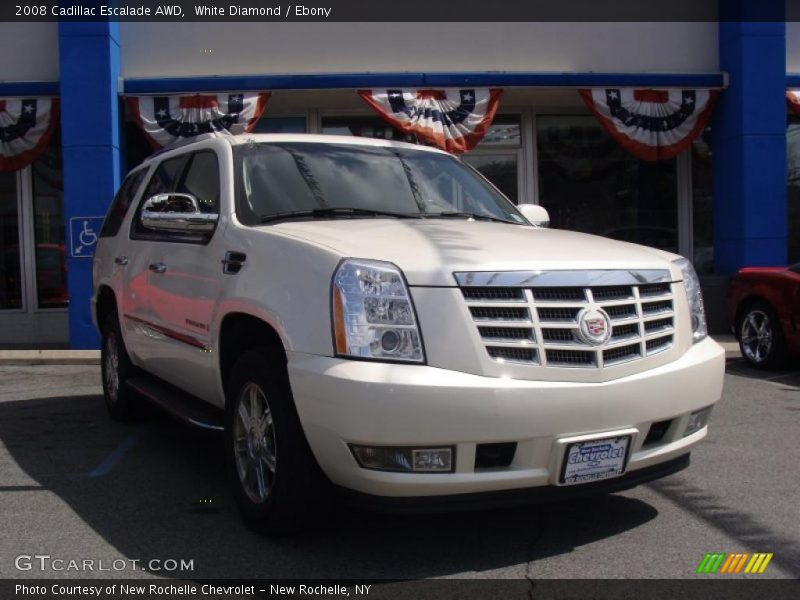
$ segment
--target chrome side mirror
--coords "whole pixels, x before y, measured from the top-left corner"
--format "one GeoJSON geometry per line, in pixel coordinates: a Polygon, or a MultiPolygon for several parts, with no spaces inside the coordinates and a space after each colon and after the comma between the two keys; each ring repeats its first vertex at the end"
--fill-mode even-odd
{"type": "Polygon", "coordinates": [[[522,214],[532,225],[545,228],[549,227],[550,219],[548,211],[543,206],[532,204],[523,204],[525,203],[517,205],[517,208],[522,214]]]}
{"type": "Polygon", "coordinates": [[[200,211],[198,199],[192,195],[180,193],[156,194],[146,200],[143,206],[140,217],[141,223],[144,227],[161,231],[180,232],[210,232],[214,230],[219,215],[212,213],[204,213],[200,211]]]}

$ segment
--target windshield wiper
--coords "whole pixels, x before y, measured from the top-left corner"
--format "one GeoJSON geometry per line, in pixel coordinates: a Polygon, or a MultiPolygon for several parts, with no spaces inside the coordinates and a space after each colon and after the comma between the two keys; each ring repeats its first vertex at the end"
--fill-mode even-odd
{"type": "Polygon", "coordinates": [[[371,209],[351,207],[328,207],[307,210],[285,211],[267,215],[261,215],[260,220],[261,224],[281,220],[305,218],[320,219],[328,219],[340,216],[385,216],[399,218],[420,218],[420,215],[409,213],[401,213],[371,209]]]}
{"type": "Polygon", "coordinates": [[[519,224],[514,221],[503,219],[489,215],[458,211],[442,211],[444,212],[432,213],[425,213],[424,216],[429,218],[434,217],[457,218],[471,218],[477,220],[484,220],[491,221],[514,224],[519,224]]]}

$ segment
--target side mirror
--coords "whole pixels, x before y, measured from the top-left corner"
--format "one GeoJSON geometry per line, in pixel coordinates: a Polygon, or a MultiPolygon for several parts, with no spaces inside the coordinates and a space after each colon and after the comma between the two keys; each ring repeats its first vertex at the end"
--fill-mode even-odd
{"type": "Polygon", "coordinates": [[[218,218],[218,214],[200,212],[198,199],[189,194],[173,193],[155,195],[147,199],[144,203],[140,217],[141,222],[144,227],[161,231],[180,232],[210,232],[214,230],[218,218]]]}
{"type": "Polygon", "coordinates": [[[540,227],[549,227],[550,219],[548,211],[543,206],[532,204],[520,204],[516,207],[532,225],[540,227]]]}

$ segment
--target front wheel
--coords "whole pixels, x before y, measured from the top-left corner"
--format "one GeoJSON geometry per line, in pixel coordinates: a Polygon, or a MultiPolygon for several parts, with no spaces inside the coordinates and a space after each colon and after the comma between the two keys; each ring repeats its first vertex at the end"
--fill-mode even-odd
{"type": "Polygon", "coordinates": [[[743,313],[740,319],[738,331],[742,356],[753,366],[757,368],[772,368],[784,365],[786,358],[784,338],[778,317],[772,308],[764,302],[758,302],[748,307],[743,313]]]}
{"type": "Polygon", "coordinates": [[[225,434],[228,471],[232,491],[247,524],[256,531],[267,534],[289,533],[304,529],[321,521],[331,508],[330,485],[317,463],[307,442],[295,408],[283,358],[266,349],[247,351],[235,362],[227,388],[225,434]]]}

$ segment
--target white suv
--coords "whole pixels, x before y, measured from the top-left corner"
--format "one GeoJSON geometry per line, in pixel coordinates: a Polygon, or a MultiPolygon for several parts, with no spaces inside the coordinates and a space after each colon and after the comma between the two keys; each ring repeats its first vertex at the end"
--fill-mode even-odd
{"type": "Polygon", "coordinates": [[[474,170],[442,151],[407,144],[345,137],[298,135],[247,135],[201,139],[155,154],[126,178],[106,217],[94,260],[93,314],[102,336],[103,387],[112,417],[126,420],[142,395],[193,424],[224,430],[233,493],[248,523],[262,532],[293,530],[324,515],[333,493],[393,509],[452,508],[488,502],[519,502],[625,489],[686,467],[691,448],[706,436],[710,408],[721,396],[725,352],[707,336],[699,282],[689,262],[675,254],[542,226],[544,210],[532,205],[514,206],[474,170]]]}

